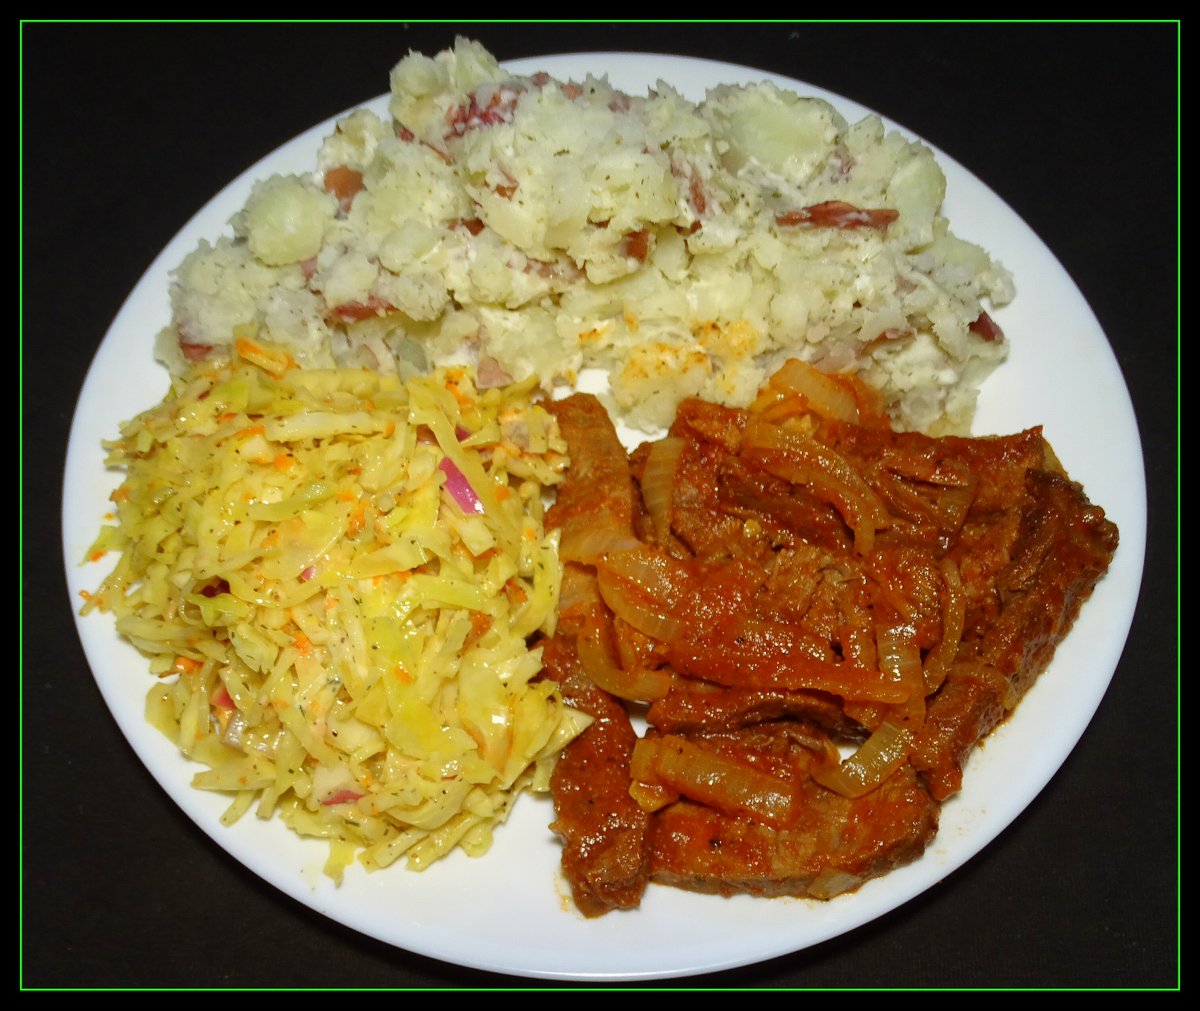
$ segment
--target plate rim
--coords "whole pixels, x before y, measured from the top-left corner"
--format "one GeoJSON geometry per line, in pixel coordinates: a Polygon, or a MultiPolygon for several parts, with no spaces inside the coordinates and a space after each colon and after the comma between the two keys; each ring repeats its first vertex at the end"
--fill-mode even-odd
{"type": "MultiPolygon", "coordinates": [[[[310,128],[255,163],[224,187],[202,207],[180,230],[155,258],[140,279],[121,309],[97,351],[90,368],[73,415],[67,455],[67,469],[64,482],[63,513],[64,557],[67,568],[68,584],[73,588],[79,584],[77,566],[71,556],[72,545],[68,540],[71,524],[68,519],[69,491],[73,474],[79,465],[72,462],[74,453],[86,452],[96,457],[98,452],[90,433],[87,437],[90,442],[87,449],[83,449],[83,434],[77,440],[77,427],[80,423],[81,411],[86,394],[93,381],[93,377],[100,374],[98,370],[106,345],[111,345],[110,338],[116,331],[134,297],[148,281],[162,273],[165,266],[172,267],[182,258],[177,249],[181,244],[186,243],[185,253],[194,248],[196,235],[191,234],[198,220],[202,220],[224,196],[259,174],[263,166],[267,165],[284,151],[317,135],[323,135],[335,120],[350,110],[345,111],[310,128]]],[[[799,947],[786,944],[776,950],[766,951],[747,958],[736,959],[721,963],[706,963],[668,971],[653,970],[628,973],[620,969],[613,971],[591,971],[578,974],[567,971],[545,971],[523,967],[504,966],[492,961],[482,962],[450,957],[441,952],[428,950],[409,944],[402,944],[390,938],[379,938],[388,943],[456,964],[499,972],[554,979],[614,980],[619,979],[633,980],[638,979],[661,978],[729,968],[774,957],[806,947],[860,926],[864,923],[903,904],[937,882],[931,880],[921,888],[880,912],[863,918],[846,926],[841,926],[820,937],[807,941],[799,947]]],[[[852,100],[804,82],[743,65],[726,63],[714,60],[675,56],[668,54],[625,53],[610,51],[606,52],[584,52],[531,57],[515,61],[506,61],[504,66],[514,68],[521,72],[529,72],[526,68],[535,64],[545,67],[549,64],[565,61],[593,61],[605,57],[617,57],[633,62],[669,63],[675,66],[687,66],[712,72],[722,72],[735,71],[751,75],[759,79],[786,82],[789,87],[823,97],[831,96],[840,109],[844,107],[869,112],[865,107],[852,100]]],[[[219,826],[206,825],[202,819],[207,818],[208,814],[196,815],[186,801],[195,798],[196,792],[187,784],[185,775],[182,783],[176,783],[177,789],[172,789],[155,768],[148,761],[131,738],[109,698],[108,687],[94,667],[92,653],[88,648],[88,640],[81,625],[81,618],[76,614],[75,619],[88,660],[106,703],[139,758],[176,804],[211,838],[224,850],[232,855],[255,874],[304,904],[353,928],[374,937],[379,937],[355,923],[349,923],[326,908],[308,901],[270,876],[264,874],[227,845],[223,837],[229,832],[219,826]]],[[[1138,470],[1141,493],[1141,530],[1128,530],[1122,525],[1122,547],[1137,555],[1136,566],[1136,578],[1121,641],[1125,640],[1133,614],[1140,585],[1145,552],[1145,503],[1146,497],[1144,463],[1141,458],[1140,437],[1137,441],[1137,455],[1140,465],[1138,470]],[[1133,535],[1132,543],[1127,543],[1129,533],[1133,535]]],[[[1048,781],[1074,747],[1083,731],[1081,726],[1079,733],[1073,739],[1047,773],[1041,785],[1048,781]]],[[[937,152],[939,161],[943,166],[952,165],[957,170],[975,179],[972,173],[933,145],[928,145],[937,152]]],[[[1072,287],[1091,316],[1095,329],[1101,336],[1111,355],[1111,348],[1098,323],[1077,287],[1071,282],[1072,287]]],[[[947,867],[946,874],[971,859],[987,845],[998,831],[961,860],[947,867]]],[[[1036,241],[1042,242],[999,196],[985,186],[991,196],[1000,202],[1021,224],[1036,241]]],[[[1090,720],[1103,694],[1102,689],[1083,722],[1084,728],[1090,720]]],[[[1020,805],[1019,810],[1024,810],[1040,792],[1041,786],[1020,805]]],[[[903,130],[908,137],[917,138],[916,134],[882,117],[888,125],[903,130]]],[[[1134,417],[1128,391],[1122,380],[1121,386],[1124,391],[1130,417],[1134,417]]],[[[147,682],[139,682],[136,695],[139,701],[144,695],[147,682]]],[[[175,751],[179,765],[186,769],[191,766],[175,751]]],[[[1116,667],[1120,654],[1119,649],[1112,663],[1113,672],[1116,667]]],[[[1112,675],[1110,670],[1103,687],[1107,688],[1112,675]]],[[[379,96],[367,105],[384,100],[387,96],[379,96]]],[[[1119,369],[1113,356],[1112,362],[1119,376],[1119,369]]],[[[1137,432],[1136,419],[1133,419],[1133,432],[1137,432]]],[[[763,900],[747,900],[758,904],[763,900]]],[[[550,67],[552,73],[561,73],[550,67]]],[[[807,900],[794,900],[801,903],[807,900]]],[[[890,880],[889,876],[882,881],[890,880]]]]}

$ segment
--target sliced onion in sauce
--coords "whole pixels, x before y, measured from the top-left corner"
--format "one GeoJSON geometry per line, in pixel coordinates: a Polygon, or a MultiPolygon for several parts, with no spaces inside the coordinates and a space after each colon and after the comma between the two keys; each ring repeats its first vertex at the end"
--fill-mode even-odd
{"type": "Polygon", "coordinates": [[[652,444],[647,456],[641,483],[642,497],[653,524],[657,541],[665,546],[670,535],[673,497],[679,462],[686,444],[682,438],[666,437],[652,444]]]}
{"type": "Polygon", "coordinates": [[[600,593],[608,607],[635,628],[654,639],[667,642],[677,639],[685,626],[676,613],[677,607],[691,590],[691,575],[680,562],[662,553],[645,548],[606,554],[597,564],[600,593]]]}
{"type": "Polygon", "coordinates": [[[799,801],[793,784],[735,759],[703,747],[682,736],[665,735],[640,739],[635,747],[634,774],[638,779],[651,785],[664,785],[687,797],[731,814],[747,814],[777,827],[785,827],[795,819],[799,801]]]}
{"type": "Polygon", "coordinates": [[[855,753],[833,768],[814,767],[812,775],[817,782],[842,796],[852,799],[863,796],[880,785],[906,761],[911,747],[911,737],[908,732],[890,721],[884,721],[855,753]]]}
{"type": "Polygon", "coordinates": [[[608,693],[630,701],[645,702],[664,697],[670,689],[671,677],[669,672],[663,669],[625,670],[617,664],[608,645],[604,627],[594,617],[586,623],[583,633],[577,638],[577,650],[580,662],[585,672],[596,685],[608,693]]]}
{"type": "Polygon", "coordinates": [[[926,694],[932,694],[941,686],[957,655],[965,625],[966,595],[957,566],[952,559],[944,558],[941,562],[941,569],[945,585],[945,595],[943,605],[943,628],[941,640],[930,651],[926,658],[923,674],[926,694]]]}

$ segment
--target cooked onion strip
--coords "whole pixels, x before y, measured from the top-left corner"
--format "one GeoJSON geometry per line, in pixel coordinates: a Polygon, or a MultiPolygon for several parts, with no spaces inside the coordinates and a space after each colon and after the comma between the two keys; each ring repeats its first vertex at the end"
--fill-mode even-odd
{"type": "Polygon", "coordinates": [[[870,483],[884,496],[893,513],[916,523],[931,523],[941,534],[952,535],[961,529],[975,497],[974,483],[965,486],[941,485],[923,478],[906,478],[893,472],[884,465],[877,464],[870,471],[870,483]],[[927,488],[925,495],[912,482],[922,482],[927,488]]]}
{"type": "Polygon", "coordinates": [[[642,497],[654,527],[656,540],[662,546],[669,541],[671,526],[671,508],[679,463],[685,444],[684,439],[667,437],[653,443],[648,453],[641,483],[642,497]]]}
{"type": "Polygon", "coordinates": [[[731,814],[748,814],[776,827],[784,827],[795,820],[798,798],[793,784],[696,744],[686,738],[674,735],[640,739],[634,749],[633,768],[635,777],[651,786],[662,784],[677,791],[684,796],[731,814]]]}
{"type": "Polygon", "coordinates": [[[880,668],[894,679],[907,687],[910,694],[905,704],[893,714],[904,720],[910,728],[917,729],[925,720],[925,684],[921,661],[920,652],[915,643],[913,630],[907,626],[879,627],[876,632],[880,668]]]}
{"type": "Polygon", "coordinates": [[[571,524],[564,528],[560,548],[560,556],[563,562],[579,562],[586,565],[594,565],[601,556],[611,552],[619,552],[631,550],[640,546],[640,542],[612,527],[571,524]]]}
{"type": "Polygon", "coordinates": [[[852,799],[863,796],[881,784],[906,761],[911,747],[911,738],[909,732],[886,720],[855,753],[832,769],[815,766],[812,773],[814,779],[823,786],[841,795],[852,799]]]}
{"type": "Polygon", "coordinates": [[[606,631],[598,618],[592,615],[577,640],[577,652],[584,670],[595,684],[608,693],[630,701],[645,702],[664,697],[670,689],[671,679],[669,672],[661,669],[625,670],[616,663],[608,644],[606,631]]]}
{"type": "Polygon", "coordinates": [[[685,567],[676,560],[647,548],[609,554],[599,561],[597,570],[600,592],[605,602],[613,612],[640,631],[660,641],[668,642],[678,637],[684,626],[675,611],[691,590],[691,577],[685,567]]]}
{"type": "Polygon", "coordinates": [[[965,625],[966,597],[957,565],[951,558],[943,558],[940,566],[945,584],[945,594],[943,600],[943,627],[942,638],[927,654],[924,669],[925,694],[931,694],[939,689],[957,654],[965,625]]]}
{"type": "Polygon", "coordinates": [[[853,532],[856,553],[866,554],[873,550],[876,530],[891,526],[891,519],[883,502],[870,486],[839,453],[796,432],[782,429],[756,420],[747,423],[742,450],[746,458],[776,476],[795,484],[803,485],[837,509],[853,532]]]}
{"type": "Polygon", "coordinates": [[[848,384],[839,377],[822,372],[813,366],[796,359],[790,359],[769,379],[769,387],[774,390],[789,391],[800,394],[815,412],[827,418],[856,424],[860,421],[858,401],[848,384]]]}
{"type": "Polygon", "coordinates": [[[833,663],[798,654],[781,654],[756,655],[737,650],[731,643],[680,640],[670,644],[667,653],[670,662],[677,672],[733,687],[756,689],[808,689],[828,692],[849,700],[899,704],[909,701],[910,687],[878,671],[846,663],[833,663]]]}
{"type": "Polygon", "coordinates": [[[996,667],[979,661],[953,663],[948,674],[956,680],[969,680],[985,686],[1002,699],[1006,709],[1012,710],[1020,699],[1015,684],[996,667]]]}
{"type": "Polygon", "coordinates": [[[638,740],[632,753],[630,766],[631,778],[629,793],[642,809],[648,812],[653,812],[680,799],[680,791],[663,782],[656,771],[654,761],[657,751],[657,739],[643,739],[638,740]]]}

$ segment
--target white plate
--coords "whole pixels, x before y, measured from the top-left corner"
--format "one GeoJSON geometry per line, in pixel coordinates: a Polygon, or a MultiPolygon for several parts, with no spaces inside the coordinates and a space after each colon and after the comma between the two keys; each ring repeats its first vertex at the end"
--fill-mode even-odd
{"type": "MultiPolygon", "coordinates": [[[[229,830],[218,823],[225,799],[189,788],[194,769],[142,716],[148,680],[144,659],[116,636],[110,617],[97,615],[76,622],[85,651],[105,700],[132,747],[173,800],[222,847],[258,875],[307,906],[379,940],[463,966],[548,978],[631,979],[685,975],[747,964],[817,944],[886,913],[933,885],[981,850],[1029,804],[1065,759],[1092,717],[1119,660],[1137,597],[1145,546],[1146,506],[1141,448],[1129,396],[1107,340],[1085,300],[1050,251],[1002,200],[957,163],[938,151],[948,184],[945,208],[956,234],[979,242],[1014,271],[1019,297],[995,315],[1011,341],[1011,358],[984,386],[975,428],[977,433],[1010,432],[1040,423],[1067,469],[1120,527],[1121,545],[1112,566],[1053,662],[1012,718],[971,758],[962,792],[943,807],[940,832],[923,859],[832,901],[725,899],[652,886],[638,910],[587,922],[572,909],[558,869],[559,845],[546,827],[553,815],[549,801],[523,797],[486,858],[473,861],[457,853],[420,875],[396,868],[369,876],[356,866],[337,889],[320,873],[327,847],[292,836],[279,822],[245,818],[229,830]]],[[[332,119],[301,135],[248,170],[206,205],[157,257],[122,308],[95,357],[77,405],[68,451],[63,504],[64,552],[72,599],[99,581],[98,569],[77,564],[99,527],[115,477],[104,469],[99,439],[114,436],[121,421],[151,404],[131,403],[123,390],[166,389],[166,375],[151,359],[152,336],[169,320],[168,273],[203,238],[214,239],[244,202],[253,180],[272,173],[311,170],[321,138],[332,129],[332,119]]],[[[728,64],[675,57],[596,53],[529,59],[506,64],[518,73],[546,70],[560,79],[605,71],[616,86],[639,93],[661,77],[695,100],[711,85],[766,79],[829,100],[852,122],[869,111],[855,103],[803,83],[728,64]]]]}

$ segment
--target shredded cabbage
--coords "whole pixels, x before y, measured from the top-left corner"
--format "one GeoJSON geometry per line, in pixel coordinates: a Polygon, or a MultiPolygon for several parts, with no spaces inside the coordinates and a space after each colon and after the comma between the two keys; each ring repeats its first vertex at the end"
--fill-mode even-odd
{"type": "Polygon", "coordinates": [[[547,791],[555,756],[590,720],[564,704],[553,683],[538,678],[541,651],[526,644],[533,632],[553,633],[561,575],[556,534],[543,529],[543,493],[560,480],[568,459],[555,420],[531,399],[534,381],[478,392],[467,369],[448,369],[410,380],[361,370],[297,370],[274,350],[246,336],[231,361],[202,363],[174,381],[164,402],[122,426],[120,440],[109,444],[109,463],[127,474],[115,493],[119,525],[105,528],[88,556],[120,548],[120,560],[86,606],[114,613],[118,631],[150,658],[151,671],[160,678],[147,696],[147,718],[205,766],[193,785],[230,794],[229,823],[253,807],[262,819],[277,814],[295,831],[331,842],[326,871],[337,881],[356,854],[368,868],[384,867],[403,855],[418,870],[457,846],[479,856],[521,790],[547,791]],[[454,470],[469,484],[482,509],[465,513],[445,483],[454,470]]]}

